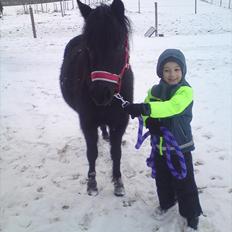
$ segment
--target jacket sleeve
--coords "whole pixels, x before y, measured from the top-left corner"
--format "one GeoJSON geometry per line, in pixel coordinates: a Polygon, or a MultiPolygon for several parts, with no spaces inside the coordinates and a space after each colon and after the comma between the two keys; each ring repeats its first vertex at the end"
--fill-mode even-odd
{"type": "MultiPolygon", "coordinates": [[[[148,103],[148,105],[152,97],[151,90],[150,88],[147,93],[147,95],[144,101],[144,103],[148,103]]],[[[146,120],[149,116],[142,115],[143,121],[145,126],[145,122],[146,120]]]]}
{"type": "Polygon", "coordinates": [[[176,92],[172,97],[172,98],[166,101],[161,101],[149,102],[150,108],[151,110],[150,117],[155,118],[164,118],[171,117],[177,115],[181,113],[192,103],[193,99],[193,91],[191,87],[187,86],[181,86],[176,92]]]}

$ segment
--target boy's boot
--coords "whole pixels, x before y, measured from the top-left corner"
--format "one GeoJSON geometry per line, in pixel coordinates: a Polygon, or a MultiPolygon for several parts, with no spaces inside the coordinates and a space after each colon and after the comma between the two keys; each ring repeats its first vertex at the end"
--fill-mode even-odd
{"type": "Polygon", "coordinates": [[[159,206],[156,209],[155,207],[154,217],[156,220],[161,221],[166,218],[170,216],[170,218],[173,214],[174,212],[175,214],[176,210],[175,203],[174,205],[167,209],[164,209],[159,206]]]}

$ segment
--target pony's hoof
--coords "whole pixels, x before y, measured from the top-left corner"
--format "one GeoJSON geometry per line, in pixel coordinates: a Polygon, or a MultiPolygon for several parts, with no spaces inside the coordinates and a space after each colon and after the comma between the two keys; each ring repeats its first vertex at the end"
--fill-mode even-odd
{"type": "Polygon", "coordinates": [[[95,189],[88,188],[87,191],[88,195],[91,196],[97,196],[98,194],[98,189],[97,188],[95,189]]]}
{"type": "Polygon", "coordinates": [[[90,173],[88,177],[87,187],[87,191],[88,195],[93,196],[94,196],[98,195],[98,191],[96,179],[95,176],[97,175],[94,173],[90,173]]]}
{"type": "Polygon", "coordinates": [[[117,178],[115,178],[113,179],[114,185],[114,194],[117,196],[124,196],[125,194],[125,190],[121,177],[117,178]]]}

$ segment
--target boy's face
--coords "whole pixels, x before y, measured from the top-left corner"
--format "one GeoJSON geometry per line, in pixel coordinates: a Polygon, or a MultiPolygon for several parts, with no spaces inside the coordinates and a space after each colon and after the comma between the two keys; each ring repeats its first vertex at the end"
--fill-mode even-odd
{"type": "Polygon", "coordinates": [[[170,61],[165,64],[163,68],[163,79],[167,84],[172,85],[178,84],[181,81],[182,77],[182,71],[179,65],[175,62],[170,61]]]}

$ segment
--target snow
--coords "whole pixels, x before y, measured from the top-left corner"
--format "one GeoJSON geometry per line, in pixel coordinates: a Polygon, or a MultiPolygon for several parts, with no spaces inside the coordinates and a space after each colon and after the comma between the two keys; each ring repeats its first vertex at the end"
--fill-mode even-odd
{"type": "MultiPolygon", "coordinates": [[[[165,232],[169,231],[182,232],[182,222],[176,206],[172,215],[167,215],[163,221],[157,221],[153,215],[158,203],[154,180],[150,177],[151,171],[146,165],[146,159],[150,152],[149,140],[145,142],[140,150],[135,150],[138,123],[136,119],[130,121],[124,137],[122,169],[126,193],[125,197],[114,197],[111,179],[111,163],[108,143],[99,138],[99,157],[97,161],[97,178],[100,194],[93,198],[86,194],[86,179],[88,168],[84,138],[79,126],[78,117],[64,101],[61,95],[58,78],[65,44],[73,37],[81,32],[83,22],[78,9],[66,11],[66,16],[62,18],[59,12],[53,12],[34,14],[38,39],[33,39],[29,15],[22,14],[22,6],[4,8],[4,16],[0,23],[1,38],[0,43],[0,124],[1,182],[0,197],[1,207],[0,232],[79,232],[83,231],[94,232],[108,231],[113,232],[131,231],[136,232],[165,232]]],[[[159,54],[166,48],[180,48],[186,56],[188,68],[187,79],[193,87],[195,96],[194,107],[194,117],[192,125],[196,148],[193,154],[196,180],[200,193],[200,198],[204,214],[200,219],[200,232],[211,232],[232,231],[232,161],[231,157],[232,143],[232,93],[231,89],[232,83],[232,10],[218,5],[198,1],[197,14],[194,13],[194,0],[158,0],[159,30],[165,37],[144,38],[144,34],[150,26],[154,26],[154,1],[141,0],[141,11],[139,15],[137,1],[133,0],[124,0],[127,15],[132,22],[133,30],[131,41],[130,62],[135,75],[135,102],[143,101],[147,90],[159,80],[155,73],[155,67],[159,54]]]]}

